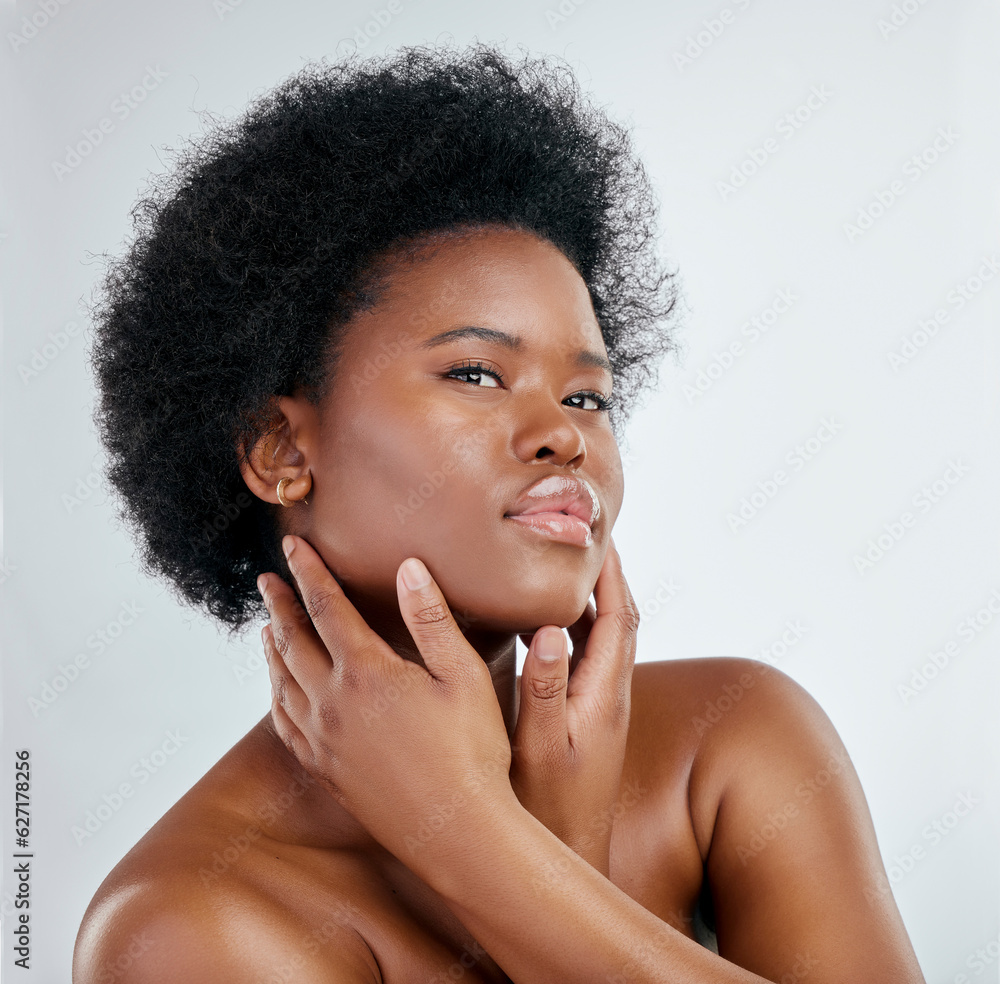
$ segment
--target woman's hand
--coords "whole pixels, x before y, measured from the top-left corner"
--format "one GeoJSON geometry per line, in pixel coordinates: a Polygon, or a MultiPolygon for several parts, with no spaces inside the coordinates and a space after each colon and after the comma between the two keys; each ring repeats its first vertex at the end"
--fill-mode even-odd
{"type": "Polygon", "coordinates": [[[520,636],[529,648],[521,675],[519,708],[514,732],[510,782],[522,806],[561,840],[603,874],[608,877],[611,831],[622,771],[630,717],[631,678],[634,664],[639,613],[622,571],[621,562],[612,538],[594,590],[597,611],[589,601],[581,618],[568,629],[573,645],[572,663],[568,658],[563,630],[554,626],[542,626],[531,639],[520,636]],[[538,657],[543,644],[550,641],[555,645],[556,659],[548,663],[538,657]]]}
{"type": "Polygon", "coordinates": [[[299,761],[385,847],[415,871],[434,863],[433,835],[455,816],[480,818],[503,806],[519,807],[509,782],[510,744],[488,668],[462,634],[434,580],[413,591],[403,581],[404,562],[397,573],[397,592],[402,615],[427,667],[400,657],[363,619],[314,549],[302,537],[285,537],[295,545],[288,559],[306,610],[282,578],[268,574],[263,594],[271,617],[271,630],[263,633],[273,691],[272,716],[276,732],[299,761]]]}

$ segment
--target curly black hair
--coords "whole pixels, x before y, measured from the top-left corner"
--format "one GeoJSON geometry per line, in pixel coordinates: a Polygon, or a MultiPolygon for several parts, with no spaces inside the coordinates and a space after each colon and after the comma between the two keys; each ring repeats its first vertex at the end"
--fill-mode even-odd
{"type": "Polygon", "coordinates": [[[242,116],[188,142],[170,174],[151,177],[132,211],[133,233],[121,257],[110,263],[90,308],[94,324],[91,359],[99,391],[93,418],[108,454],[107,481],[121,499],[120,518],[135,532],[145,570],[170,578],[184,600],[202,607],[234,633],[265,612],[254,583],[261,570],[287,571],[280,549],[279,508],[251,495],[239,471],[240,453],[266,432],[274,396],[301,393],[314,402],[322,400],[336,368],[339,342],[352,316],[376,303],[386,284],[386,257],[404,255],[422,241],[491,225],[532,231],[561,249],[587,285],[616,378],[611,423],[616,439],[642,391],[656,384],[660,358],[674,348],[671,314],[678,300],[677,273],[666,271],[656,251],[656,204],[642,163],[633,155],[626,130],[583,101],[571,69],[525,55],[516,65],[498,48],[479,42],[460,52],[441,45],[403,47],[393,57],[312,62],[251,103],[242,116]]]}

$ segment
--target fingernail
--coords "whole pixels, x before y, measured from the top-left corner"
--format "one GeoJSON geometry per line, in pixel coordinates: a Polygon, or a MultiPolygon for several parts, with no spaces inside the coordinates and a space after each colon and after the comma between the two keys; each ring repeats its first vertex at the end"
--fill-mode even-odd
{"type": "Polygon", "coordinates": [[[269,662],[270,653],[267,647],[267,643],[271,635],[271,628],[269,622],[262,627],[261,638],[264,649],[265,659],[269,662]]]}
{"type": "Polygon", "coordinates": [[[266,600],[265,596],[266,582],[267,581],[266,574],[261,573],[258,577],[256,582],[258,590],[261,596],[261,598],[266,600]]]}
{"type": "Polygon", "coordinates": [[[282,548],[287,561],[294,549],[295,545],[294,538],[290,535],[285,535],[282,540],[282,548]]]}
{"type": "Polygon", "coordinates": [[[410,558],[402,565],[402,576],[404,583],[409,590],[415,591],[427,586],[430,582],[430,576],[424,564],[419,560],[415,558],[410,558]]]}
{"type": "Polygon", "coordinates": [[[558,634],[552,629],[541,634],[537,645],[536,654],[539,659],[545,662],[553,662],[560,658],[562,654],[562,635],[561,630],[558,634]]]}

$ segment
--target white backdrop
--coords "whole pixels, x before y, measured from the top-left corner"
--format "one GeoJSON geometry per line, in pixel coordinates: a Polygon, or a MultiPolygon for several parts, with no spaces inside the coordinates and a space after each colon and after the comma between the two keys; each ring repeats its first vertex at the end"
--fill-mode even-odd
{"type": "Polygon", "coordinates": [[[86,903],[118,858],[268,709],[269,689],[256,626],[232,646],[206,617],[178,605],[163,585],[141,576],[99,477],[103,458],[90,420],[95,391],[85,363],[89,326],[77,307],[103,269],[96,254],[116,251],[131,227],[128,212],[149,171],[163,170],[162,148],[200,130],[199,110],[230,116],[311,58],[334,57],[357,36],[371,53],[440,37],[504,42],[567,57],[591,97],[630,126],[660,200],[664,255],[679,263],[689,304],[681,358],[664,362],[659,390],[635,416],[624,451],[627,495],[614,535],[642,615],[639,660],[742,654],[772,661],[813,693],[840,732],[862,779],[896,898],[929,983],[974,984],[998,979],[997,655],[1000,576],[998,545],[1000,113],[997,108],[1000,9],[986,0],[849,0],[823,5],[780,0],[459,3],[455,1],[179,0],[160,5],[72,0],[1,3],[2,20],[3,535],[0,586],[3,615],[3,972],[12,972],[14,750],[31,749],[32,973],[37,980],[68,980],[72,945],[86,903]]]}

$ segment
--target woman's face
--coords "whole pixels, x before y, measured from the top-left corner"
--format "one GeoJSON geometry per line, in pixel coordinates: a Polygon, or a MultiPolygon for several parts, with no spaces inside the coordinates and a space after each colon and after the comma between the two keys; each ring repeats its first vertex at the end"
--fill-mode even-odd
{"type": "Polygon", "coordinates": [[[582,613],[600,571],[624,494],[621,460],[608,417],[588,391],[610,398],[613,378],[599,363],[608,356],[585,284],[568,259],[551,244],[527,233],[503,229],[479,232],[465,239],[441,241],[393,275],[389,290],[377,306],[357,316],[349,326],[332,386],[316,413],[314,441],[305,441],[305,467],[313,476],[308,506],[296,505],[284,515],[318,551],[355,602],[363,598],[368,615],[384,607],[398,616],[395,573],[406,556],[420,557],[439,584],[464,629],[510,633],[529,632],[544,624],[570,625],[582,613]],[[589,546],[557,540],[505,515],[531,484],[548,475],[570,476],[586,483],[600,506],[589,546]],[[454,331],[474,325],[511,337],[511,343],[454,331]]]}

